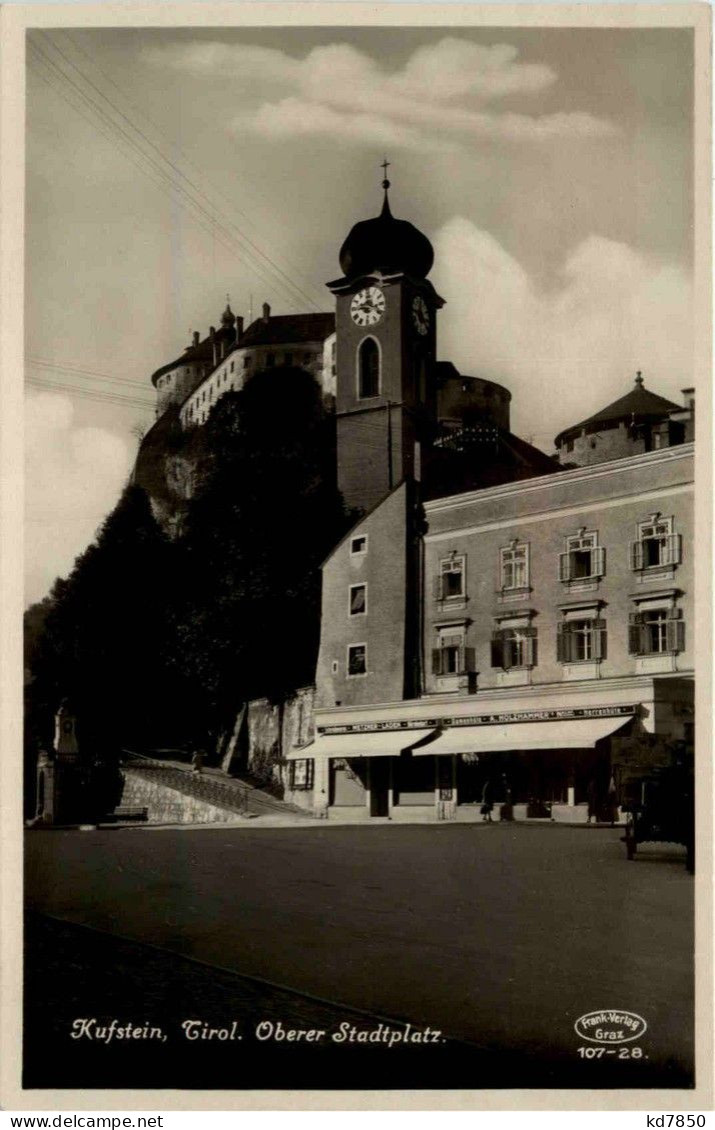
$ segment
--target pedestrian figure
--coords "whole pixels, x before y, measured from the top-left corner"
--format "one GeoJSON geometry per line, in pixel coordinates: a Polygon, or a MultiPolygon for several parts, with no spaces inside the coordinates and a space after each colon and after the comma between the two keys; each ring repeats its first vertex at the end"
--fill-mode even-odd
{"type": "Polygon", "coordinates": [[[596,781],[592,778],[589,782],[587,788],[587,823],[590,823],[592,819],[597,823],[597,810],[598,802],[596,781]]]}
{"type": "Polygon", "coordinates": [[[614,777],[611,776],[608,788],[607,801],[607,808],[611,826],[614,826],[616,820],[618,807],[617,794],[617,789],[614,777]]]}
{"type": "Polygon", "coordinates": [[[502,794],[502,803],[500,809],[500,821],[505,822],[514,821],[513,811],[512,792],[506,774],[502,774],[501,780],[502,794]]]}
{"type": "Polygon", "coordinates": [[[488,778],[484,785],[482,797],[482,802],[480,811],[484,822],[492,822],[492,818],[491,814],[494,806],[492,781],[488,778]]]}
{"type": "Polygon", "coordinates": [[[203,749],[197,748],[194,752],[191,760],[192,768],[192,772],[197,775],[201,775],[202,773],[205,756],[203,749]]]}

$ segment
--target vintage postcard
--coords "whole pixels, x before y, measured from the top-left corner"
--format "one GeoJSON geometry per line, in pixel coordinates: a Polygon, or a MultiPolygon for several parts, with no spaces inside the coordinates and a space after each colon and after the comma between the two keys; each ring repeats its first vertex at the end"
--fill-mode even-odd
{"type": "Polygon", "coordinates": [[[4,1107],[41,1108],[444,1108],[710,1108],[712,1075],[711,635],[710,14],[706,5],[233,5],[11,6],[3,9],[4,252],[3,593],[8,609],[4,675],[4,1107]]]}

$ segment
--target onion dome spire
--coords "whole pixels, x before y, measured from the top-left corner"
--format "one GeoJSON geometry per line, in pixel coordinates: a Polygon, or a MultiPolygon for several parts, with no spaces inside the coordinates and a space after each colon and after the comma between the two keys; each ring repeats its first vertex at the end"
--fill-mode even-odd
{"type": "Polygon", "coordinates": [[[221,317],[221,323],[224,328],[232,328],[236,322],[236,317],[233,313],[230,306],[230,299],[228,293],[226,297],[227,301],[226,307],[221,317]]]}
{"type": "Polygon", "coordinates": [[[384,175],[382,183],[382,187],[384,191],[384,198],[381,216],[391,216],[389,205],[388,193],[391,183],[387,177],[387,170],[390,164],[385,157],[382,164],[384,175]]]}
{"type": "Polygon", "coordinates": [[[434,251],[428,238],[409,222],[394,218],[390,209],[388,195],[390,183],[386,175],[390,163],[385,159],[381,165],[385,174],[382,184],[384,195],[382,210],[378,217],[355,224],[341,247],[339,258],[341,267],[346,278],[351,279],[377,271],[387,274],[405,273],[418,278],[426,278],[434,262],[434,251]]]}

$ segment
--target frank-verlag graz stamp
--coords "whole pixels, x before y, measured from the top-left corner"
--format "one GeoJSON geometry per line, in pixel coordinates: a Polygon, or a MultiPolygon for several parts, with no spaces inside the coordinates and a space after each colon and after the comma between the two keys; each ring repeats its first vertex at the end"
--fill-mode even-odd
{"type": "Polygon", "coordinates": [[[692,27],[611,27],[431,26],[303,25],[294,16],[272,26],[30,28],[27,37],[27,606],[25,618],[25,1088],[299,1089],[691,1089],[694,1085],[695,668],[697,543],[708,536],[694,505],[697,353],[693,265],[694,45],[692,27]]]}

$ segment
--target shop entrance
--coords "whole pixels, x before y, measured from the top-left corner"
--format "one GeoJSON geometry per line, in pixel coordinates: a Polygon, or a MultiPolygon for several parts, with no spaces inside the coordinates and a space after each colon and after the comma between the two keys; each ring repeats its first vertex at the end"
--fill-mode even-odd
{"type": "Polygon", "coordinates": [[[370,760],[370,817],[387,817],[389,813],[389,803],[390,769],[389,758],[379,757],[370,760]]]}

